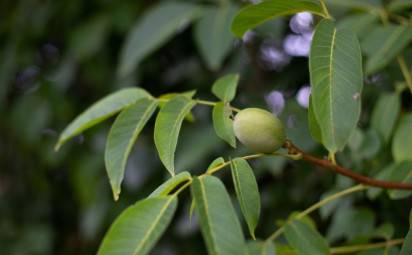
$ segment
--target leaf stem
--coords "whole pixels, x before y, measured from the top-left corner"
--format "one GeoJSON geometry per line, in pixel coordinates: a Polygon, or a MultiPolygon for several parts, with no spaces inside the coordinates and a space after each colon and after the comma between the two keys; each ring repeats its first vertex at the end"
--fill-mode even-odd
{"type": "Polygon", "coordinates": [[[320,0],[320,5],[321,3],[322,10],[325,15],[325,18],[330,19],[331,17],[331,16],[325,3],[324,0],[320,0]]]}
{"type": "MultiPolygon", "coordinates": [[[[337,199],[355,192],[361,191],[365,189],[366,189],[366,187],[362,185],[357,185],[341,191],[325,198],[314,204],[300,213],[293,218],[296,219],[300,219],[308,215],[312,212],[329,203],[337,199]]],[[[266,242],[274,241],[277,238],[283,233],[284,229],[284,227],[280,227],[282,228],[279,228],[271,235],[266,239],[266,242]]]]}
{"type": "Polygon", "coordinates": [[[336,164],[328,160],[318,158],[314,156],[303,151],[294,145],[290,140],[285,142],[284,147],[288,150],[288,154],[302,154],[302,160],[306,161],[313,164],[347,177],[352,179],[359,183],[369,186],[390,189],[408,190],[412,190],[412,184],[408,183],[394,182],[379,180],[368,177],[357,173],[349,169],[336,164]]]}
{"type": "Polygon", "coordinates": [[[399,55],[397,58],[398,63],[400,67],[401,71],[408,86],[412,94],[412,77],[409,69],[405,60],[403,56],[399,55]]]}
{"type": "MultiPolygon", "coordinates": [[[[231,160],[229,160],[213,168],[207,170],[207,172],[203,175],[211,175],[229,165],[230,165],[231,160]]],[[[262,153],[258,154],[254,154],[241,157],[239,157],[246,160],[258,158],[263,156],[266,154],[261,154],[262,153]]]]}
{"type": "MultiPolygon", "coordinates": [[[[209,101],[205,100],[197,99],[191,99],[197,104],[209,106],[215,106],[218,102],[209,101]]],[[[171,99],[159,98],[155,98],[157,101],[162,102],[167,102],[171,99]]],[[[237,108],[236,107],[230,106],[230,107],[234,112],[238,112],[241,110],[237,108]]]]}
{"type": "Polygon", "coordinates": [[[358,185],[357,185],[341,191],[330,196],[329,196],[322,200],[316,203],[297,215],[296,218],[298,219],[302,218],[307,215],[332,201],[349,194],[367,189],[367,187],[361,184],[360,184],[358,185]]]}
{"type": "MultiPolygon", "coordinates": [[[[211,175],[216,172],[222,169],[230,164],[231,160],[229,160],[213,168],[209,169],[203,174],[198,177],[201,178],[207,175],[211,175]]],[[[192,183],[192,179],[190,179],[190,180],[180,187],[177,191],[172,194],[177,195],[179,194],[188,187],[192,183]]],[[[246,160],[258,158],[263,156],[266,154],[252,154],[250,155],[239,157],[246,160]]]]}
{"type": "Polygon", "coordinates": [[[331,254],[341,254],[357,252],[375,249],[389,247],[401,244],[404,242],[404,239],[393,239],[395,240],[391,240],[384,242],[370,244],[358,245],[349,246],[333,247],[330,250],[331,254]]]}

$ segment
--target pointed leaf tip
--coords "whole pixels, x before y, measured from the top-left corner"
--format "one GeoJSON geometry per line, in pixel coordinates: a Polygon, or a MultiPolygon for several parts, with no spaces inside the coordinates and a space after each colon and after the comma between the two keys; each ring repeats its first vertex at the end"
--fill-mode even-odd
{"type": "Polygon", "coordinates": [[[175,174],[175,165],[174,167],[175,152],[182,123],[186,115],[189,113],[196,103],[192,100],[182,95],[174,97],[163,106],[158,115],[156,119],[154,131],[154,135],[155,145],[157,149],[160,159],[166,168],[173,177],[175,174]]]}

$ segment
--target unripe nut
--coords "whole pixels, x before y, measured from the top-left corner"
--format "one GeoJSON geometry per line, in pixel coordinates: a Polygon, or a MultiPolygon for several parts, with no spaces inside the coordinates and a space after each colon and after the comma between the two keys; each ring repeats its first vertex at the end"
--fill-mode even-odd
{"type": "Polygon", "coordinates": [[[236,115],[233,123],[234,133],[241,143],[254,151],[261,153],[272,153],[279,149],[284,144],[286,137],[284,127],[281,121],[271,113],[265,110],[257,108],[248,108],[241,111],[236,115]]]}

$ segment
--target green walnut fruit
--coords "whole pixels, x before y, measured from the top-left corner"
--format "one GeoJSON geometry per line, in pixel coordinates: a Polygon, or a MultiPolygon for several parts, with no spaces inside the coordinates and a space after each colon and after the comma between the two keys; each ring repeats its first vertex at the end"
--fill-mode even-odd
{"type": "Polygon", "coordinates": [[[284,127],[281,121],[271,113],[265,110],[257,108],[248,108],[239,112],[235,117],[233,124],[235,134],[242,144],[255,151],[261,153],[272,153],[279,149],[284,144],[286,137],[284,127]]]}

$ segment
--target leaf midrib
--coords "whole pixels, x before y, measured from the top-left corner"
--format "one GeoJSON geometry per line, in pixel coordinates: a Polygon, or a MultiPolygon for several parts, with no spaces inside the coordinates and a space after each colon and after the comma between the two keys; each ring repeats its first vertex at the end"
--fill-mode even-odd
{"type": "Polygon", "coordinates": [[[155,227],[158,223],[164,214],[169,205],[175,197],[173,196],[169,198],[169,199],[163,207],[158,215],[155,220],[149,228],[144,237],[138,244],[138,245],[132,254],[137,255],[139,251],[140,252],[144,245],[147,240],[152,233],[155,227]]]}
{"type": "Polygon", "coordinates": [[[211,239],[213,252],[216,254],[220,254],[217,251],[216,242],[213,234],[212,227],[212,222],[209,217],[208,206],[206,194],[203,182],[199,178],[200,189],[201,193],[201,197],[202,197],[204,201],[205,215],[207,219],[207,222],[209,226],[209,232],[211,239]]]}
{"type": "MultiPolygon", "coordinates": [[[[246,207],[246,203],[247,204],[244,198],[241,187],[240,182],[239,176],[238,169],[236,162],[234,162],[234,168],[233,170],[235,178],[236,181],[235,186],[237,189],[238,190],[241,204],[241,207],[244,209],[241,211],[245,211],[243,213],[245,214],[245,218],[250,217],[250,216],[246,207]]],[[[249,220],[246,219],[247,224],[251,229],[250,223],[249,225],[249,220]]],[[[251,234],[253,234],[252,232],[251,234]]]]}
{"type": "Polygon", "coordinates": [[[332,36],[331,49],[329,63],[329,73],[330,71],[329,82],[330,86],[329,93],[330,116],[330,121],[332,134],[332,138],[334,142],[335,148],[336,146],[336,140],[334,122],[334,110],[332,102],[333,102],[333,90],[334,86],[333,81],[333,61],[334,51],[336,40],[336,28],[334,28],[332,36]]]}
{"type": "Polygon", "coordinates": [[[381,55],[385,56],[388,51],[399,36],[404,30],[404,28],[402,27],[400,27],[394,30],[394,31],[385,42],[384,44],[376,54],[374,54],[374,56],[378,56],[381,55]]]}
{"type": "MultiPolygon", "coordinates": [[[[175,133],[177,129],[178,124],[182,122],[185,115],[188,110],[189,109],[194,106],[194,102],[190,100],[182,109],[178,115],[175,122],[173,124],[172,132],[175,133]]],[[[172,169],[171,169],[174,173],[174,166],[173,161],[174,153],[169,153],[172,151],[173,143],[174,139],[169,139],[168,148],[169,156],[168,160],[169,162],[167,163],[171,163],[172,169]]]]}
{"type": "Polygon", "coordinates": [[[147,121],[148,115],[153,113],[155,107],[157,103],[155,102],[157,101],[152,101],[148,106],[143,114],[141,118],[135,128],[133,132],[132,138],[129,141],[128,145],[124,154],[123,155],[121,167],[122,167],[123,170],[126,167],[127,159],[129,154],[135,141],[136,140],[138,135],[140,134],[142,125],[146,123],[147,121]],[[143,120],[143,122],[140,121],[141,120],[143,120]]]}

